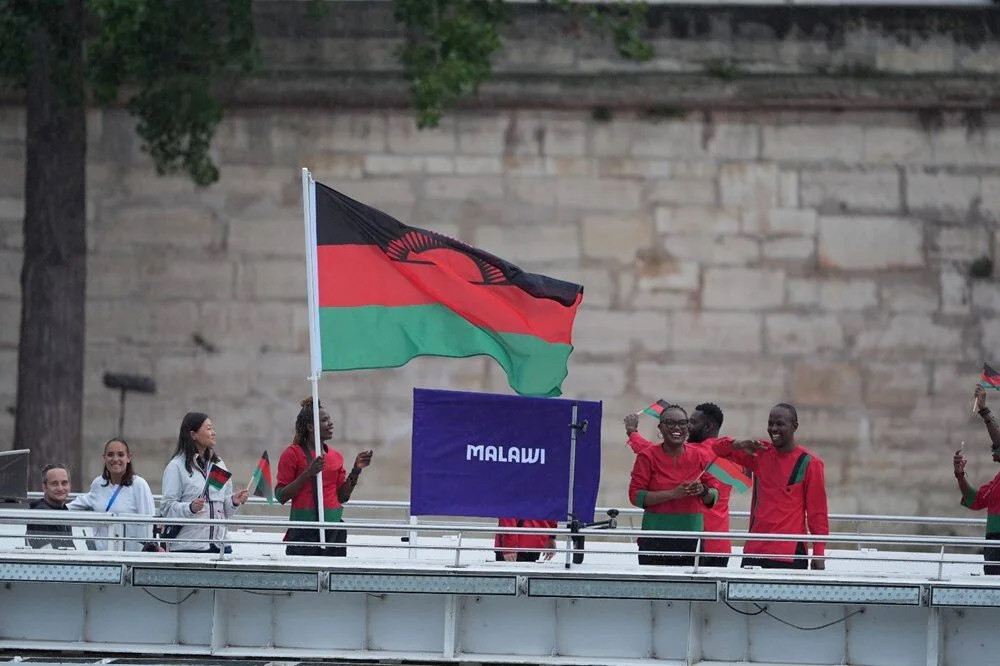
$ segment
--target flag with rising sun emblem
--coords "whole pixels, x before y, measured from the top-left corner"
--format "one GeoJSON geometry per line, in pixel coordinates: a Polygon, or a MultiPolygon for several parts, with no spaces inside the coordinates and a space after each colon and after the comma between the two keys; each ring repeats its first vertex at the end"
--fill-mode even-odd
{"type": "Polygon", "coordinates": [[[523,395],[558,396],[567,371],[573,321],[582,298],[583,286],[527,272],[500,258],[437,233],[405,225],[390,216],[316,182],[315,186],[316,300],[322,370],[345,370],[399,367],[420,354],[447,357],[492,356],[505,371],[511,388],[523,395]]]}

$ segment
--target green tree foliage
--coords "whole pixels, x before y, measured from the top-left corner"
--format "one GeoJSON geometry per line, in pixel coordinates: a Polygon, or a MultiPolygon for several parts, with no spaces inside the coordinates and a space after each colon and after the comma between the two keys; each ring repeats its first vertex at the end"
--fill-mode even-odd
{"type": "MultiPolygon", "coordinates": [[[[413,103],[418,113],[418,125],[422,127],[436,126],[446,109],[461,99],[475,94],[479,86],[492,77],[491,56],[503,46],[500,32],[510,19],[509,5],[501,0],[394,0],[395,16],[405,29],[407,41],[399,54],[411,87],[413,103]]],[[[641,38],[640,30],[645,25],[647,10],[645,3],[622,3],[603,5],[573,3],[569,0],[553,0],[552,4],[567,12],[578,22],[590,24],[610,34],[620,56],[639,61],[648,60],[653,54],[651,46],[641,38]]]]}

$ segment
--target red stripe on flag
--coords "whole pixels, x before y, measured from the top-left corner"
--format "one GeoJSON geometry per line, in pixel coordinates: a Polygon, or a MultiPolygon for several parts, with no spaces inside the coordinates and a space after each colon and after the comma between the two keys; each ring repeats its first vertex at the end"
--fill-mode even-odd
{"type": "MultiPolygon", "coordinates": [[[[467,266],[444,263],[416,263],[390,260],[376,245],[324,245],[317,248],[319,307],[356,307],[370,305],[393,306],[423,305],[436,303],[447,307],[478,327],[498,332],[530,335],[552,343],[571,344],[572,328],[575,311],[582,299],[582,293],[573,306],[567,307],[550,298],[538,298],[513,285],[477,284],[472,282],[483,278],[467,266]]],[[[428,252],[428,262],[434,261],[433,252],[428,252]]],[[[456,253],[448,252],[448,258],[452,260],[456,253]]]]}
{"type": "Polygon", "coordinates": [[[212,467],[212,469],[209,474],[209,479],[223,486],[232,477],[230,472],[216,465],[212,467]]]}
{"type": "Polygon", "coordinates": [[[990,387],[1000,389],[1000,374],[990,366],[984,362],[980,383],[986,388],[990,387]]]}

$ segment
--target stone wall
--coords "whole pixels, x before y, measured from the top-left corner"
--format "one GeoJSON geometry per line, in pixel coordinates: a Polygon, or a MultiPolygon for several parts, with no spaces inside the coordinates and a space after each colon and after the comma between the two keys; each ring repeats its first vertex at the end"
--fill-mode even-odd
{"type": "MultiPolygon", "coordinates": [[[[125,434],[137,449],[139,471],[156,487],[185,410],[208,411],[218,426],[220,451],[242,477],[265,447],[274,458],[290,438],[298,400],[308,394],[305,289],[299,167],[308,165],[319,180],[414,224],[455,236],[533,270],[585,284],[565,395],[605,401],[601,503],[623,505],[631,459],[619,425],[620,416],[662,396],[689,406],[710,399],[724,407],[727,434],[762,437],[769,405],[786,399],[799,405],[801,440],[824,457],[835,511],[959,514],[950,455],[965,440],[974,480],[991,476],[982,425],[968,412],[982,360],[1000,360],[1000,284],[995,277],[970,278],[971,262],[1000,253],[1000,114],[988,110],[794,110],[649,107],[545,110],[531,104],[501,109],[468,109],[448,116],[437,130],[419,131],[405,109],[314,107],[301,89],[296,98],[231,108],[215,143],[223,180],[202,191],[180,178],[157,178],[141,151],[130,120],[120,111],[92,111],[89,116],[88,210],[90,259],[88,277],[85,445],[91,474],[99,469],[99,447],[117,426],[117,396],[100,385],[105,370],[155,376],[159,395],[129,397],[125,434]]],[[[491,360],[418,359],[402,369],[326,375],[322,393],[337,425],[336,445],[349,456],[364,446],[377,450],[358,497],[403,499],[408,497],[410,401],[413,386],[507,392],[505,376],[491,360]]],[[[24,114],[15,104],[0,108],[0,407],[13,406],[15,397],[24,142],[24,114]]],[[[13,438],[13,411],[0,410],[0,441],[13,438]]]]}

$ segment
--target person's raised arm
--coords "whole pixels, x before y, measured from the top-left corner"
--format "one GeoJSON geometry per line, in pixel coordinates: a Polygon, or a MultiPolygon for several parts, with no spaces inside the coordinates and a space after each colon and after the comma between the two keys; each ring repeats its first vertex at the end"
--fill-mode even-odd
{"type": "Polygon", "coordinates": [[[953,460],[953,469],[961,495],[961,499],[960,503],[964,506],[972,510],[980,510],[988,506],[987,497],[992,487],[995,482],[991,482],[978,489],[973,486],[969,483],[965,472],[966,460],[962,455],[961,451],[956,451],[953,460]]]}
{"type": "MultiPolygon", "coordinates": [[[[829,522],[827,496],[825,485],[825,474],[824,465],[818,460],[814,458],[809,462],[804,479],[805,489],[805,506],[808,530],[810,534],[818,536],[829,535],[829,522]]],[[[814,541],[812,545],[812,555],[819,557],[825,556],[825,542],[814,541]]],[[[810,560],[810,568],[820,570],[825,569],[825,560],[819,559],[810,560]]]]}
{"type": "Polygon", "coordinates": [[[995,416],[987,405],[985,388],[977,385],[974,392],[975,408],[984,421],[988,433],[992,443],[992,448],[1000,447],[1000,427],[995,416]]]}
{"type": "Polygon", "coordinates": [[[754,472],[758,471],[757,452],[768,447],[767,443],[756,440],[742,440],[738,441],[727,437],[713,440],[712,449],[716,456],[732,460],[754,472]]]}

